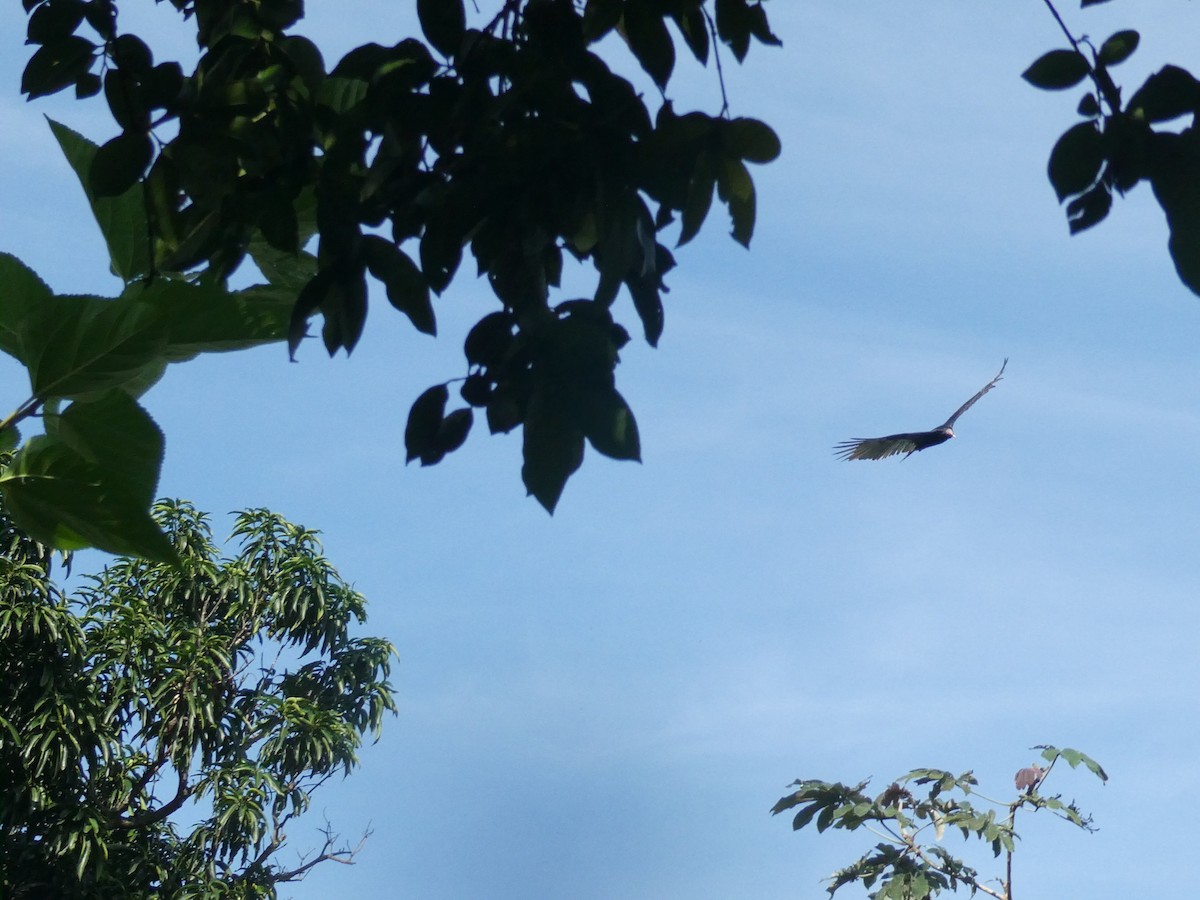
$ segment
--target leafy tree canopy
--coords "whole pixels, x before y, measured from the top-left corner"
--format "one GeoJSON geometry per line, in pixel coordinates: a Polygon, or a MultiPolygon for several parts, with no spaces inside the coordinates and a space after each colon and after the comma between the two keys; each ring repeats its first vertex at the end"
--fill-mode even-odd
{"type": "Polygon", "coordinates": [[[419,332],[437,333],[433,298],[449,288],[468,253],[498,303],[466,336],[462,373],[417,397],[405,428],[407,460],[432,465],[462,444],[479,413],[492,433],[523,429],[523,484],[551,512],[589,444],[604,456],[639,460],[638,425],[614,381],[619,352],[631,338],[612,313],[619,295],[629,296],[644,340],[653,346],[663,333],[665,277],[676,263],[668,243],[685,244],[699,232],[715,197],[728,208],[735,240],[750,244],[757,200],[748,164],[771,162],[781,151],[777,136],[764,122],[730,116],[722,82],[720,112],[677,111],[667,95],[679,49],[705,64],[722,52],[742,61],[754,41],[777,45],[760,0],[503,0],[469,13],[463,0],[421,0],[416,5],[423,36],[362,45],[330,65],[312,40],[289,32],[304,13],[300,0],[169,0],[196,32],[201,58],[190,74],[177,61],[159,60],[145,39],[122,29],[115,0],[24,0],[32,50],[20,87],[30,99],[72,89],[79,98],[102,94],[119,133],[97,146],[58,124],[52,127],[88,195],[125,290],[117,300],[57,296],[17,259],[0,257],[0,274],[15,298],[0,314],[0,346],[30,372],[31,396],[0,424],[0,446],[18,447],[17,423],[40,412],[47,432],[24,445],[1,484],[14,517],[39,540],[60,548],[91,546],[170,560],[173,552],[150,518],[163,437],[136,401],[168,364],[195,354],[284,339],[296,355],[317,313],[326,350],[353,350],[363,330],[372,279],[419,332]],[[649,98],[607,63],[598,44],[623,40],[652,86],[649,98]],[[587,297],[560,297],[564,264],[590,265],[595,289],[587,297]],[[232,293],[227,281],[249,259],[267,283],[232,293]]]}
{"type": "Polygon", "coordinates": [[[16,898],[103,898],[153,895],[176,898],[274,897],[276,884],[297,879],[320,861],[354,855],[327,827],[320,847],[291,868],[276,859],[294,820],[308,809],[311,793],[332,776],[352,770],[363,736],[378,733],[385,713],[395,710],[388,675],[394,648],[385,639],[350,636],[350,626],[365,619],[365,601],[322,556],[316,534],[263,509],[243,511],[234,521],[235,556],[221,558],[205,516],[183,501],[162,501],[153,511],[178,559],[177,566],[120,558],[69,596],[51,578],[51,551],[21,532],[0,509],[0,676],[6,689],[0,693],[0,896],[16,898]]]}
{"type": "MultiPolygon", "coordinates": [[[[1129,59],[1139,46],[1140,34],[1134,29],[1121,29],[1097,45],[1085,37],[1077,37],[1050,0],[1045,1],[1070,46],[1045,52],[1022,75],[1034,87],[1054,92],[1087,84],[1076,111],[1082,120],[1071,126],[1056,142],[1049,157],[1048,177],[1060,202],[1064,202],[1072,235],[1102,222],[1111,210],[1114,194],[1123,195],[1145,180],[1165,213],[1170,232],[1168,248],[1181,281],[1195,293],[1200,294],[1200,133],[1195,122],[1200,109],[1200,81],[1177,65],[1165,65],[1126,98],[1113,73],[1114,68],[1129,59]],[[1180,130],[1178,120],[1186,116],[1192,121],[1180,130]]],[[[1081,6],[1088,7],[1106,0],[1082,0],[1081,6]]]]}
{"type": "Polygon", "coordinates": [[[1083,813],[1075,803],[1040,791],[1060,759],[1074,769],[1082,765],[1104,783],[1109,777],[1097,761],[1077,750],[1039,744],[1043,766],[1036,763],[1017,771],[1014,781],[1017,796],[1005,803],[979,794],[977,778],[970,771],[957,775],[941,769],[924,768],[911,770],[874,797],[867,793],[868,780],[851,785],[811,779],[797,780],[791,786],[797,789],[779,800],[770,811],[775,815],[796,809],[791,825],[796,832],[815,822],[818,834],[833,829],[869,831],[879,842],[856,861],[834,873],[827,889],[830,898],[847,885],[862,884],[871,900],[930,900],[945,891],[955,893],[961,888],[1000,900],[1013,900],[1013,859],[1017,846],[1016,817],[1018,810],[1046,811],[1086,831],[1094,831],[1091,817],[1083,813]],[[947,830],[960,832],[965,841],[973,837],[990,847],[993,857],[1005,857],[1003,877],[987,878],[946,849],[943,842],[947,830]]]}

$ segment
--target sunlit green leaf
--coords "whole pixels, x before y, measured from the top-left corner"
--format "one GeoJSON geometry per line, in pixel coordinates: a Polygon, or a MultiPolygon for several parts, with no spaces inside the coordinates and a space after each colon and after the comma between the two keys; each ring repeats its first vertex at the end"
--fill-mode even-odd
{"type": "Polygon", "coordinates": [[[66,398],[98,393],[134,377],[148,364],[161,359],[168,338],[157,311],[149,304],[126,300],[108,301],[93,297],[58,296],[25,321],[21,340],[34,394],[39,398],[58,397],[66,398]]]}
{"type": "Polygon", "coordinates": [[[127,283],[146,275],[150,270],[149,236],[142,188],[138,184],[116,197],[97,197],[92,192],[88,175],[97,149],[95,144],[65,126],[48,119],[51,128],[63,152],[87,194],[92,210],[108,247],[113,273],[127,283]]]}

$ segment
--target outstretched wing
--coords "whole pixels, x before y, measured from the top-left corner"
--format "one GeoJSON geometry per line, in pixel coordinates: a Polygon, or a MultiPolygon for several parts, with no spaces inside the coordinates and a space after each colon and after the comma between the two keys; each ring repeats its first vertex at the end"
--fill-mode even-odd
{"type": "Polygon", "coordinates": [[[923,433],[903,433],[878,438],[860,439],[838,443],[834,448],[836,457],[843,460],[878,460],[902,453],[906,455],[916,451],[923,433]]]}
{"type": "Polygon", "coordinates": [[[1000,370],[994,378],[977,393],[967,401],[940,427],[943,428],[952,428],[957,419],[1000,381],[1007,364],[1007,359],[1006,357],[1000,370]]]}

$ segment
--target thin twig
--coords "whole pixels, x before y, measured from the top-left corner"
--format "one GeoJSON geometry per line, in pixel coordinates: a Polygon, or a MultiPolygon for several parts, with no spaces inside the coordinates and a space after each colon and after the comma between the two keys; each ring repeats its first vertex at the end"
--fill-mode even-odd
{"type": "Polygon", "coordinates": [[[706,6],[701,9],[710,34],[712,50],[722,99],[722,106],[718,114],[720,116],[727,116],[730,108],[722,67],[720,51],[720,39],[713,19],[706,6]]]}
{"type": "Polygon", "coordinates": [[[1076,52],[1081,52],[1079,49],[1079,42],[1073,36],[1059,13],[1053,4],[1052,0],[1044,0],[1045,4],[1048,8],[1076,52]]]}

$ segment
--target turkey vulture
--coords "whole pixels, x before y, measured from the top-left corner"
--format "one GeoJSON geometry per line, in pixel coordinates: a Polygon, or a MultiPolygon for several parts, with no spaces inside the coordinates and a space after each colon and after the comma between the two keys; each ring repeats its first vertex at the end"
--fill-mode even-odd
{"type": "Polygon", "coordinates": [[[994,378],[950,416],[946,422],[931,431],[895,434],[877,438],[859,439],[838,443],[834,449],[837,457],[844,460],[857,460],[862,459],[877,460],[903,453],[905,458],[914,453],[940,444],[954,437],[953,426],[957,419],[1000,381],[1008,361],[1006,357],[1000,370],[994,378]]]}

